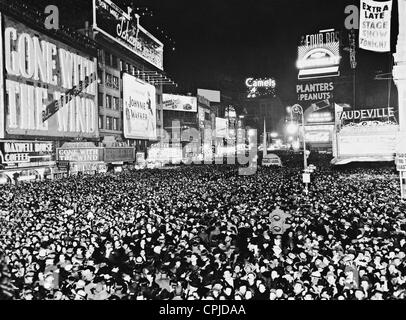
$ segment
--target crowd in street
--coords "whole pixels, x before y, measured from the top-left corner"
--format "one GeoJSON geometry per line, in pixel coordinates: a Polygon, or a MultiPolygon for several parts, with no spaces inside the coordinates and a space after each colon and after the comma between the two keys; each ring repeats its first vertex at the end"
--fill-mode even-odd
{"type": "Polygon", "coordinates": [[[406,299],[406,204],[400,200],[398,177],[393,167],[335,169],[319,158],[308,193],[303,191],[300,163],[287,159],[283,168],[259,168],[254,175],[238,175],[238,167],[230,165],[187,166],[169,170],[147,170],[79,177],[14,185],[0,186],[0,299],[94,299],[238,300],[259,299],[263,300],[402,299],[406,299]],[[281,237],[271,234],[269,226],[270,214],[277,207],[290,214],[290,227],[281,237]]]}

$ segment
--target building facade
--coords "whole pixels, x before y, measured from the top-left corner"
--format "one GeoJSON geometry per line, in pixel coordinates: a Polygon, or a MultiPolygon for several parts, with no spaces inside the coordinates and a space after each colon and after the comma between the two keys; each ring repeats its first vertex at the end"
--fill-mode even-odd
{"type": "Polygon", "coordinates": [[[85,36],[61,26],[58,30],[47,30],[43,25],[44,18],[43,14],[25,5],[0,1],[0,20],[1,27],[0,42],[1,48],[0,59],[0,182],[15,182],[51,178],[59,173],[56,163],[56,151],[64,142],[85,139],[89,141],[97,142],[99,138],[97,122],[97,85],[96,81],[97,53],[95,42],[85,36]],[[81,91],[77,90],[80,83],[86,83],[81,91]]]}
{"type": "Polygon", "coordinates": [[[137,152],[146,154],[149,146],[159,140],[163,125],[162,86],[174,83],[165,76],[163,69],[163,44],[139,25],[138,16],[127,13],[110,1],[98,0],[93,2],[94,18],[93,24],[77,32],[60,25],[58,30],[47,30],[44,25],[45,14],[24,4],[0,1],[0,44],[2,49],[0,59],[0,183],[5,183],[59,177],[75,172],[89,173],[104,172],[109,165],[118,170],[123,164],[134,163],[137,152]],[[123,21],[127,21],[127,30],[116,31],[124,26],[123,21]]]}

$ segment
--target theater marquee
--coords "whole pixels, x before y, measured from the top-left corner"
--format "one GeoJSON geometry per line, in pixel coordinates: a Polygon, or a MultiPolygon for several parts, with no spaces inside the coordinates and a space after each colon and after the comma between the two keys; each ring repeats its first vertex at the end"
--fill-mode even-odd
{"type": "Polygon", "coordinates": [[[59,110],[47,120],[43,122],[42,115],[48,104],[58,99],[74,86],[96,72],[96,59],[74,49],[63,43],[30,29],[21,23],[8,17],[4,17],[4,25],[1,44],[4,49],[6,103],[5,131],[10,136],[20,135],[29,136],[64,137],[75,137],[94,138],[98,136],[96,98],[96,82],[92,83],[81,93],[66,104],[61,105],[59,110]]]}

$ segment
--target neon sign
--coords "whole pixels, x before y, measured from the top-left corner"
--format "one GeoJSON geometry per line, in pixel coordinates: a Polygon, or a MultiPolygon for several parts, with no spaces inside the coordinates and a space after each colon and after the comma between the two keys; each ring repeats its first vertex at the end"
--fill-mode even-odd
{"type": "Polygon", "coordinates": [[[131,14],[131,8],[128,13],[124,11],[110,0],[93,0],[93,28],[107,37],[111,39],[158,68],[162,70],[163,68],[163,44],[146,30],[139,24],[139,17],[136,15],[134,19],[131,14]]]}
{"type": "Polygon", "coordinates": [[[261,79],[247,78],[245,82],[246,86],[249,88],[256,87],[271,88],[275,88],[276,86],[276,82],[275,80],[271,78],[265,79],[261,79]]]}
{"type": "Polygon", "coordinates": [[[250,77],[245,80],[245,86],[246,84],[248,94],[247,95],[248,98],[254,98],[260,96],[264,96],[269,95],[274,96],[275,94],[276,83],[275,79],[271,78],[266,78],[262,79],[262,78],[257,79],[250,77]]]}
{"type": "Polygon", "coordinates": [[[93,74],[95,76],[97,67],[96,59],[86,54],[73,49],[65,44],[33,30],[11,18],[5,17],[3,21],[5,25],[0,38],[1,43],[4,47],[4,64],[5,78],[4,87],[6,95],[5,104],[5,133],[12,135],[65,137],[81,135],[86,138],[98,137],[97,122],[97,109],[96,104],[97,84],[94,80],[85,87],[80,85],[93,74]],[[43,123],[42,115],[50,101],[60,101],[63,108],[50,108],[50,114],[57,114],[43,123]],[[73,88],[82,90],[75,90],[75,97],[67,101],[65,93],[73,88]]]}
{"type": "Polygon", "coordinates": [[[301,45],[298,48],[298,59],[296,65],[299,70],[298,80],[317,78],[337,76],[339,75],[339,66],[341,58],[340,51],[339,32],[332,30],[326,30],[324,31],[320,31],[319,34],[307,35],[302,37],[301,45]]]}

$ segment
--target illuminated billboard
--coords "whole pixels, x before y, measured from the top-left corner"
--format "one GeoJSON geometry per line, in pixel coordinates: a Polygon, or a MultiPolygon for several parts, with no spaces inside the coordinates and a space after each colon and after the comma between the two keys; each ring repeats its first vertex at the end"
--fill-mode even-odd
{"type": "Polygon", "coordinates": [[[227,138],[228,134],[228,120],[224,118],[222,118],[216,117],[216,137],[221,138],[227,138]]]}
{"type": "Polygon", "coordinates": [[[245,80],[245,84],[247,89],[247,98],[254,98],[262,96],[275,96],[276,81],[272,78],[254,78],[250,77],[245,80]]]}
{"type": "Polygon", "coordinates": [[[311,82],[301,83],[296,85],[296,90],[298,97],[298,102],[317,102],[322,100],[331,99],[333,98],[334,84],[332,81],[327,81],[325,82],[311,82]]]}
{"type": "Polygon", "coordinates": [[[4,48],[4,60],[6,104],[5,113],[5,131],[8,136],[16,136],[73,137],[94,138],[98,137],[97,115],[98,111],[96,106],[97,90],[97,82],[93,81],[73,98],[62,104],[47,120],[43,121],[43,114],[46,110],[46,106],[62,97],[74,87],[96,73],[96,59],[61,42],[53,39],[29,28],[21,23],[9,17],[4,17],[1,41],[0,45],[4,48]]]}
{"type": "Polygon", "coordinates": [[[334,114],[333,110],[328,109],[324,109],[322,110],[313,112],[307,115],[305,120],[307,124],[314,124],[329,123],[333,123],[334,121],[334,114]]]}
{"type": "Polygon", "coordinates": [[[395,109],[392,107],[385,108],[375,108],[363,109],[355,110],[343,111],[339,114],[340,120],[344,122],[357,120],[361,121],[372,120],[384,120],[382,119],[394,120],[396,121],[395,113],[395,109]]]}
{"type": "Polygon", "coordinates": [[[156,91],[155,87],[131,75],[124,73],[123,76],[123,120],[124,138],[137,139],[156,140],[157,136],[156,123],[156,91]]]}
{"type": "Polygon", "coordinates": [[[163,111],[164,110],[171,111],[197,112],[197,97],[179,95],[169,94],[165,94],[165,92],[162,96],[163,111]]]}
{"type": "Polygon", "coordinates": [[[201,89],[197,89],[197,95],[200,96],[204,97],[211,102],[219,103],[220,102],[220,91],[215,90],[201,89]]]}
{"type": "Polygon", "coordinates": [[[0,163],[6,168],[35,167],[54,164],[55,156],[52,142],[40,141],[5,140],[0,142],[0,163]]]}
{"type": "Polygon", "coordinates": [[[324,30],[316,34],[306,35],[302,37],[302,42],[298,49],[298,59],[296,64],[299,71],[298,78],[299,80],[316,78],[339,76],[339,66],[341,58],[340,55],[340,45],[339,32],[332,30],[324,30]]]}
{"type": "Polygon", "coordinates": [[[334,154],[335,158],[335,163],[342,164],[354,161],[389,161],[394,160],[397,146],[399,127],[398,125],[390,122],[366,121],[357,124],[353,123],[345,126],[337,133],[335,141],[336,145],[334,154]]]}
{"type": "Polygon", "coordinates": [[[305,126],[305,134],[306,142],[313,143],[323,143],[323,144],[332,142],[333,131],[334,129],[334,125],[315,125],[313,126],[305,126]]]}
{"type": "Polygon", "coordinates": [[[110,0],[93,0],[94,19],[93,24],[93,29],[98,31],[148,62],[162,70],[163,68],[163,44],[140,25],[139,24],[139,16],[131,16],[131,13],[124,11],[110,0]]]}

